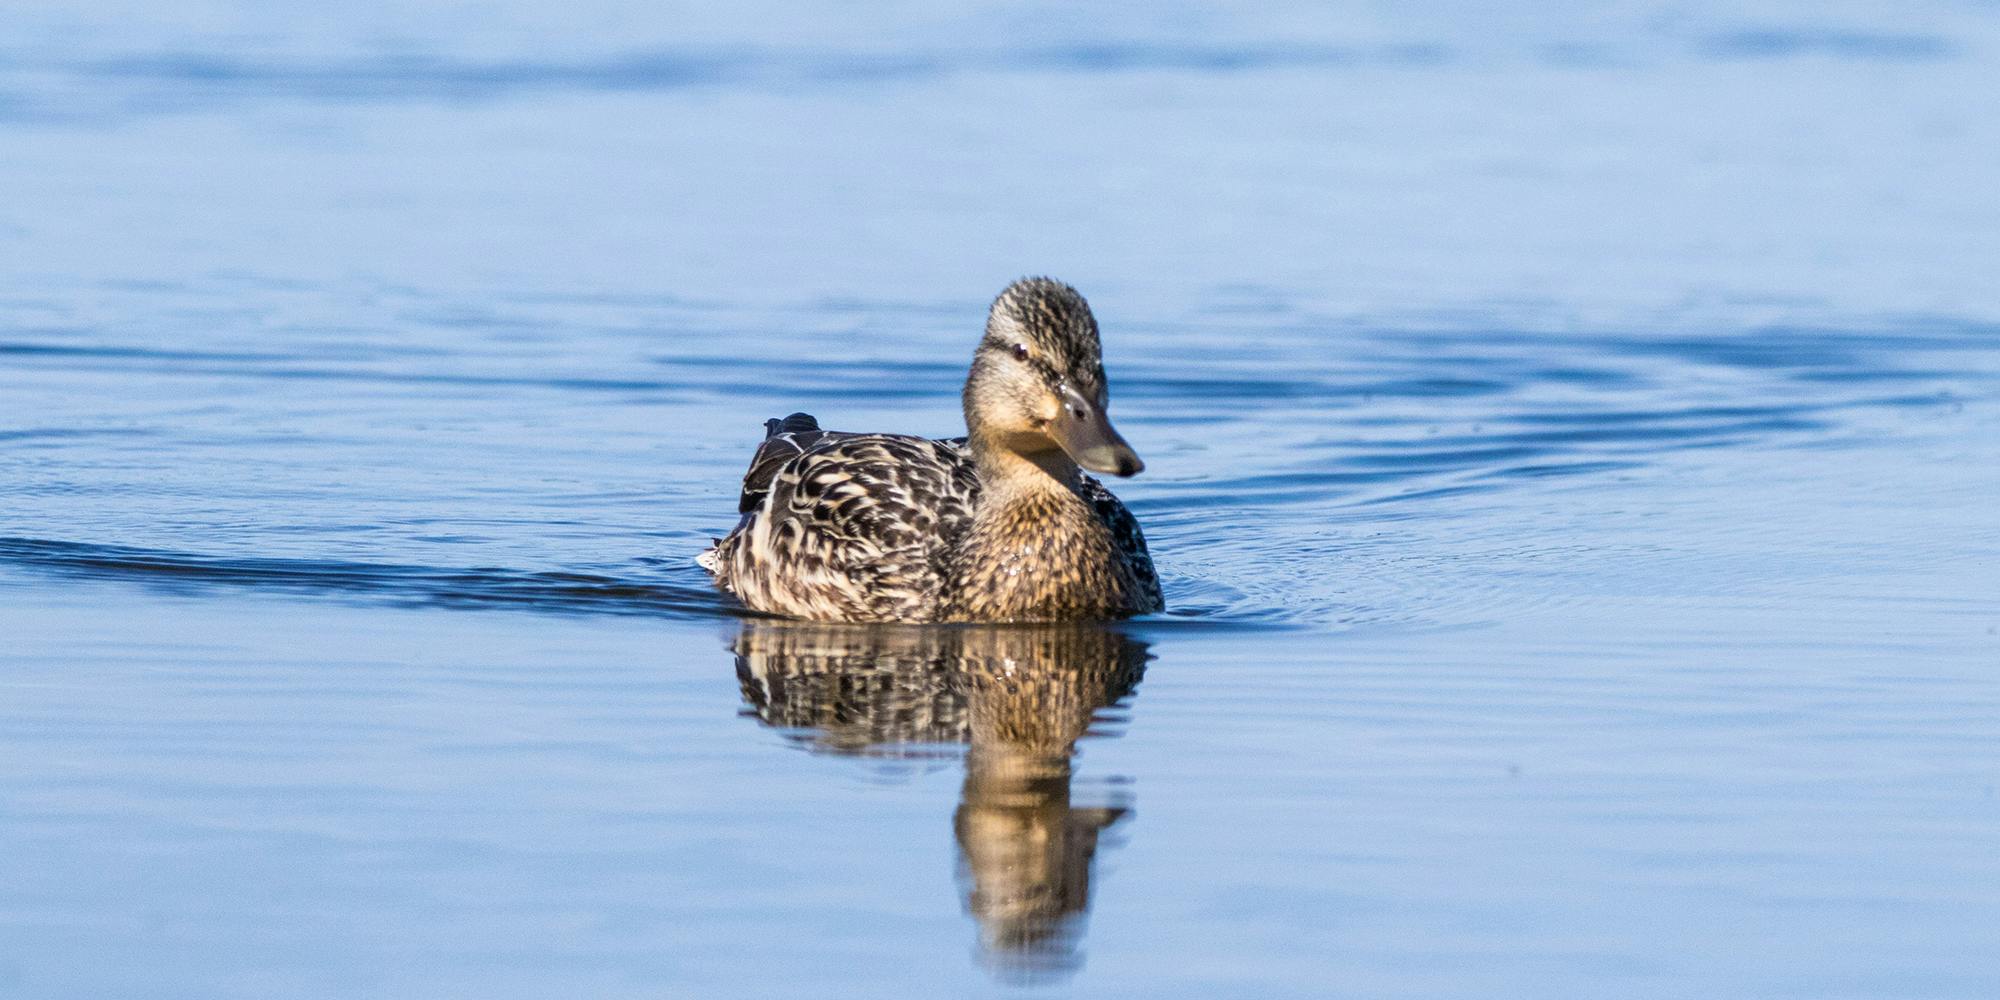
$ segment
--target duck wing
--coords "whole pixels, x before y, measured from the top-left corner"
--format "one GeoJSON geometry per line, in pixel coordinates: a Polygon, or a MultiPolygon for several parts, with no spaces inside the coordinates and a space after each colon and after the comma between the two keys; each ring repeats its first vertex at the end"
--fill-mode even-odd
{"type": "Polygon", "coordinates": [[[976,473],[962,451],[928,439],[884,434],[827,432],[802,413],[771,423],[744,483],[742,520],[736,530],[698,558],[724,587],[753,609],[805,618],[859,621],[920,620],[930,615],[940,583],[944,553],[969,523],[978,484],[976,473]]]}

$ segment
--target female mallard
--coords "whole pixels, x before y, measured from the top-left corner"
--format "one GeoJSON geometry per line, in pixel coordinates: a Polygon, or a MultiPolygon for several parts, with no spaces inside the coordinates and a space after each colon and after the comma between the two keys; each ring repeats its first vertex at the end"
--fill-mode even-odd
{"type": "Polygon", "coordinates": [[[824,621],[1014,621],[1113,618],[1162,610],[1164,599],[1135,517],[1086,469],[1130,477],[1144,465],[1109,422],[1097,324],[1083,297],[1064,283],[1037,277],[1016,281],[995,299],[962,396],[969,437],[938,441],[902,435],[827,432],[803,412],[772,422],[743,482],[738,527],[697,558],[723,588],[754,610],[824,621]]]}

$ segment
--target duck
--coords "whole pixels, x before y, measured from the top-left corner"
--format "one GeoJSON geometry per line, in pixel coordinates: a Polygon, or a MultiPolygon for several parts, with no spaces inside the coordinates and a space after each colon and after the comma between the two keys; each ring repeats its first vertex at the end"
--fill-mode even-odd
{"type": "Polygon", "coordinates": [[[1038,276],[1012,282],[993,300],[961,396],[967,435],[948,439],[825,430],[806,412],[769,420],[740,488],[737,527],[696,557],[717,587],[754,612],[824,622],[1029,622],[1107,620],[1159,612],[1165,607],[1157,574],[1137,518],[1091,471],[1129,479],[1145,465],[1112,424],[1097,321],[1083,296],[1064,282],[1038,276]]]}

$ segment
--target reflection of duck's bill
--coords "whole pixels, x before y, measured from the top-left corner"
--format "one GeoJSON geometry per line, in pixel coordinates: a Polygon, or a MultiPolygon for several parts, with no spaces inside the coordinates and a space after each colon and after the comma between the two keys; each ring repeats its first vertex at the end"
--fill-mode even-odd
{"type": "Polygon", "coordinates": [[[1143,470],[1145,465],[1113,426],[1103,410],[1066,385],[1062,390],[1062,411],[1050,425],[1049,434],[1069,457],[1079,465],[1090,471],[1129,477],[1143,470]]]}
{"type": "Polygon", "coordinates": [[[963,860],[961,875],[967,909],[978,922],[982,963],[1003,977],[1028,979],[1074,971],[1080,964],[1084,919],[1090,907],[1092,867],[1101,832],[1127,814],[1125,807],[1071,808],[1066,791],[1056,800],[1034,805],[992,803],[968,781],[967,799],[955,816],[954,825],[963,860]]]}

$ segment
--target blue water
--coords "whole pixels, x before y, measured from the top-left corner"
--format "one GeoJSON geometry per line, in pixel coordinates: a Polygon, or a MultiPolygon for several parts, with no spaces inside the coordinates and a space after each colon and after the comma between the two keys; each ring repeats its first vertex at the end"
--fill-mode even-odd
{"type": "Polygon", "coordinates": [[[0,15],[0,891],[0,995],[29,997],[1068,996],[1993,997],[2000,977],[2000,231],[1997,9],[1991,5],[1615,4],[1574,11],[1437,4],[1288,10],[1216,5],[675,9],[619,4],[248,5],[204,0],[176,5],[23,3],[0,15]],[[691,559],[734,521],[735,485],[767,417],[806,408],[834,428],[959,434],[957,393],[990,296],[1021,273],[1055,273],[1088,294],[1103,326],[1115,417],[1149,469],[1117,487],[1148,530],[1170,611],[1115,627],[815,628],[738,616],[691,559]]]}

